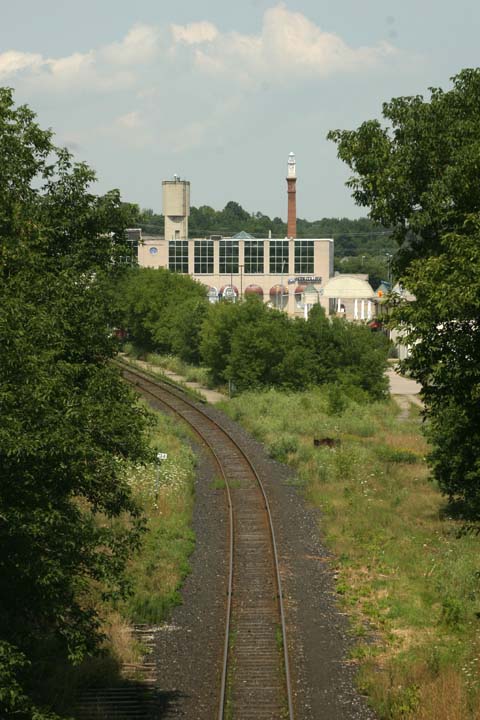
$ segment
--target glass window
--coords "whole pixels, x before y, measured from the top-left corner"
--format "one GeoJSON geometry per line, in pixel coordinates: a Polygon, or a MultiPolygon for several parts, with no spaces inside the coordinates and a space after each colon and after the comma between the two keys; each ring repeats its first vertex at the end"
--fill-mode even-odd
{"type": "Polygon", "coordinates": [[[213,274],[214,262],[214,249],[213,240],[209,239],[203,239],[199,240],[195,240],[194,247],[194,270],[195,274],[213,274]]]}
{"type": "Polygon", "coordinates": [[[295,264],[294,269],[295,273],[305,273],[310,274],[314,272],[314,240],[295,240],[295,264]]]}
{"type": "Polygon", "coordinates": [[[220,239],[219,250],[219,270],[220,274],[238,274],[239,270],[239,245],[238,240],[224,239],[220,239]]]}
{"type": "Polygon", "coordinates": [[[289,270],[289,240],[270,240],[270,274],[280,274],[284,273],[288,274],[289,270]]]}
{"type": "Polygon", "coordinates": [[[169,242],[169,269],[176,272],[183,273],[188,273],[188,240],[173,240],[169,242]]]}
{"type": "Polygon", "coordinates": [[[264,244],[262,240],[244,240],[244,270],[246,274],[264,273],[264,244]]]}

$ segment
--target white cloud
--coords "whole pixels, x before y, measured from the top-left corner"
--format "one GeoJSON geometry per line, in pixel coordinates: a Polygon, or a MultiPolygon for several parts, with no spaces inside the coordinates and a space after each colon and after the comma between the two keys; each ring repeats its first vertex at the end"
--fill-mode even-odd
{"type": "Polygon", "coordinates": [[[158,50],[159,39],[157,28],[145,25],[134,25],[120,42],[111,44],[85,53],[75,52],[64,57],[54,58],[45,57],[41,55],[10,50],[0,54],[0,77],[12,77],[21,74],[28,79],[31,87],[43,90],[87,89],[101,92],[129,87],[134,83],[134,67],[154,60],[158,50]]]}
{"type": "MultiPolygon", "coordinates": [[[[380,65],[390,56],[397,54],[397,50],[390,44],[383,42],[371,47],[352,48],[337,34],[324,31],[301,13],[288,11],[284,4],[266,10],[260,35],[249,35],[232,32],[212,35],[209,45],[194,49],[194,63],[206,72],[225,72],[244,80],[273,79],[283,80],[293,76],[311,76],[324,77],[339,73],[364,71],[380,65]]],[[[195,34],[192,30],[191,40],[187,41],[179,31],[173,37],[176,42],[202,42],[193,40],[195,34]]],[[[177,27],[188,35],[190,26],[177,27]]],[[[196,36],[202,37],[199,31],[196,36]]]]}
{"type": "Polygon", "coordinates": [[[234,137],[242,134],[244,125],[252,115],[273,102],[285,108],[284,98],[299,88],[300,81],[363,71],[368,82],[368,71],[380,66],[397,50],[386,44],[356,48],[349,45],[337,34],[325,31],[300,12],[292,12],[281,4],[265,10],[262,24],[257,33],[222,32],[208,20],[163,28],[145,24],[134,24],[119,41],[82,52],[74,51],[63,57],[49,57],[34,53],[11,50],[0,54],[0,81],[5,77],[14,78],[17,85],[29,98],[36,94],[35,100],[52,106],[51,95],[56,94],[69,117],[62,131],[69,138],[77,132],[80,144],[87,148],[95,135],[102,138],[102,143],[121,146],[142,147],[148,146],[165,153],[185,153],[208,144],[212,147],[228,146],[234,137]],[[108,110],[105,104],[100,105],[93,130],[91,121],[97,107],[95,96],[108,95],[108,110]]]}
{"type": "Polygon", "coordinates": [[[340,73],[367,71],[380,65],[397,52],[390,44],[383,43],[370,47],[352,48],[337,34],[324,31],[300,12],[292,12],[281,4],[265,10],[261,31],[257,34],[244,34],[232,31],[223,33],[208,20],[170,27],[171,45],[169,53],[162,39],[162,29],[151,25],[135,24],[120,41],[85,52],[73,52],[65,57],[53,58],[34,53],[10,50],[0,54],[0,78],[20,77],[28,82],[29,90],[53,91],[83,90],[93,92],[106,92],[134,88],[138,94],[148,93],[160,83],[168,83],[174,61],[177,70],[187,74],[193,67],[213,79],[223,74],[234,92],[236,84],[243,88],[273,81],[284,86],[286,82],[296,82],[297,78],[324,77],[340,73]]]}
{"type": "Polygon", "coordinates": [[[178,25],[172,24],[170,27],[171,32],[174,42],[189,45],[200,44],[213,41],[219,34],[219,33],[215,25],[207,21],[202,21],[183,25],[178,25]]]}
{"type": "Polygon", "coordinates": [[[73,53],[72,55],[57,59],[46,60],[43,64],[47,74],[49,74],[54,82],[59,82],[67,86],[71,83],[75,83],[82,79],[87,81],[91,79],[95,71],[95,57],[93,51],[85,54],[79,53],[73,53]]]}
{"type": "Polygon", "coordinates": [[[16,74],[25,70],[36,70],[42,65],[44,61],[41,55],[37,54],[21,52],[11,50],[0,54],[0,78],[5,78],[16,74]]]}
{"type": "Polygon", "coordinates": [[[158,51],[159,41],[159,36],[158,29],[152,26],[142,24],[138,24],[133,26],[121,42],[112,44],[103,49],[101,53],[105,60],[114,64],[125,65],[131,65],[147,63],[155,59],[158,51]]]}

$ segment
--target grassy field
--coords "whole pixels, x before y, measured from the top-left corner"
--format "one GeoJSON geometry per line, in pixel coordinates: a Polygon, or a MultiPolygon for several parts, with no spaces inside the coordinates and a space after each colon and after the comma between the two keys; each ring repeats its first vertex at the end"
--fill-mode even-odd
{"type": "Polygon", "coordinates": [[[304,393],[290,394],[275,391],[247,393],[225,404],[224,410],[265,444],[272,457],[289,464],[296,472],[298,482],[309,501],[321,509],[320,532],[336,557],[336,588],[340,604],[350,614],[352,632],[358,639],[351,657],[359,666],[359,684],[382,719],[469,720],[480,717],[480,540],[475,530],[466,533],[462,522],[448,516],[444,501],[430,479],[424,456],[429,451],[421,434],[421,417],[413,406],[406,422],[398,419],[399,410],[393,402],[359,405],[336,394],[336,389],[319,389],[304,393]],[[333,439],[334,447],[314,446],[314,439],[333,439]]]}

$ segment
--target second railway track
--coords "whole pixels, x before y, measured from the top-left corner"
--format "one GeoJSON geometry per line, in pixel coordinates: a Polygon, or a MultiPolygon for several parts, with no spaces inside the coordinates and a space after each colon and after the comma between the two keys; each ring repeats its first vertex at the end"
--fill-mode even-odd
{"type": "Polygon", "coordinates": [[[225,482],[230,516],[230,577],[228,583],[224,655],[219,695],[218,720],[277,720],[294,718],[284,611],[275,535],[268,500],[260,477],[244,452],[228,432],[179,391],[122,365],[122,372],[126,380],[137,387],[142,393],[154,398],[186,421],[204,441],[213,453],[225,482]]]}

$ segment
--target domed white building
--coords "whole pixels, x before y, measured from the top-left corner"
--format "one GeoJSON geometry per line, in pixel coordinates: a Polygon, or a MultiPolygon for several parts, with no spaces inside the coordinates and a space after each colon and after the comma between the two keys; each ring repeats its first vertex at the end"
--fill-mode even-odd
{"type": "Polygon", "coordinates": [[[330,311],[337,314],[341,314],[346,318],[350,320],[371,320],[375,313],[375,293],[368,281],[366,275],[357,275],[339,274],[326,281],[324,288],[323,297],[330,299],[330,311]]]}

